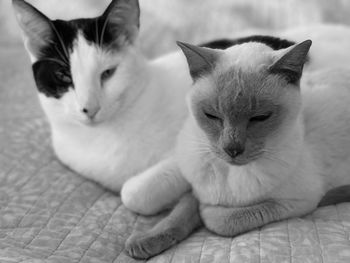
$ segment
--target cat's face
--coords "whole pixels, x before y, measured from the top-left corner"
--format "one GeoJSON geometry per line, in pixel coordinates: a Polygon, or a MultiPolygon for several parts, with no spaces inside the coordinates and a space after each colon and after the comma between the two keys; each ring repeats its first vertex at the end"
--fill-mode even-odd
{"type": "Polygon", "coordinates": [[[137,0],[113,0],[107,9],[100,17],[67,21],[58,20],[52,21],[29,4],[21,0],[13,0],[15,12],[24,34],[25,45],[31,57],[34,77],[42,101],[52,114],[66,119],[88,124],[92,124],[102,122],[118,115],[139,92],[133,89],[134,85],[132,74],[138,74],[137,61],[137,50],[134,45],[138,33],[139,21],[139,8],[137,0]]]}
{"type": "Polygon", "coordinates": [[[290,48],[286,50],[274,51],[268,47],[261,44],[252,43],[234,47],[226,51],[221,52],[180,44],[189,62],[191,74],[195,82],[194,86],[188,97],[189,106],[191,113],[198,125],[204,132],[207,138],[212,152],[222,159],[234,165],[244,165],[263,156],[273,155],[274,149],[283,135],[295,121],[299,113],[301,106],[299,83],[304,62],[312,41],[290,48]],[[201,56],[195,58],[196,54],[201,56]]]}

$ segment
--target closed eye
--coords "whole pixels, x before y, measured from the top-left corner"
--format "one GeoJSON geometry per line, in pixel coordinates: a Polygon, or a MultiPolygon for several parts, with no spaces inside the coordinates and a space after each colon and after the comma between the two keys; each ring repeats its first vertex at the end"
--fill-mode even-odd
{"type": "Polygon", "coordinates": [[[250,122],[263,122],[267,120],[271,117],[272,113],[273,112],[270,112],[265,114],[259,115],[257,115],[251,118],[250,117],[250,122]]]}
{"type": "Polygon", "coordinates": [[[64,83],[67,84],[71,84],[72,82],[71,76],[66,71],[62,70],[58,70],[54,72],[56,77],[59,81],[64,83]]]}
{"type": "Polygon", "coordinates": [[[112,77],[112,76],[115,72],[117,68],[118,67],[113,67],[109,69],[108,69],[103,72],[102,71],[101,77],[101,81],[103,82],[107,80],[112,77]]]}
{"type": "Polygon", "coordinates": [[[208,113],[204,112],[206,113],[204,113],[207,118],[211,120],[221,120],[218,116],[208,113]]]}

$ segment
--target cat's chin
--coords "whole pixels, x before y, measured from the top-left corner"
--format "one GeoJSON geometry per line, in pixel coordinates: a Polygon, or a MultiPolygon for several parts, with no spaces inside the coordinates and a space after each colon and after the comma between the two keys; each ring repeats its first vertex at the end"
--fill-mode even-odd
{"type": "Polygon", "coordinates": [[[90,127],[92,127],[96,126],[102,122],[101,120],[91,119],[79,119],[78,122],[82,125],[90,127]]]}
{"type": "Polygon", "coordinates": [[[227,162],[231,165],[236,166],[243,166],[248,164],[252,161],[250,160],[236,160],[232,159],[228,161],[227,159],[226,162],[227,162]]]}
{"type": "Polygon", "coordinates": [[[234,166],[242,166],[247,165],[251,163],[258,158],[237,158],[223,157],[219,157],[227,163],[234,166]]]}

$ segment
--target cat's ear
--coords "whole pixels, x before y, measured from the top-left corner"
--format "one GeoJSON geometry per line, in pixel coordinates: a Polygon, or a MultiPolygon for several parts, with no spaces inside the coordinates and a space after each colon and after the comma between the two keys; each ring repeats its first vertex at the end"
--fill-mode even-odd
{"type": "Polygon", "coordinates": [[[112,0],[112,1],[103,14],[102,17],[105,21],[105,26],[106,24],[114,35],[115,33],[115,39],[119,38],[121,33],[125,36],[128,41],[132,43],[136,38],[139,30],[140,22],[140,9],[138,0],[112,0]]]}
{"type": "Polygon", "coordinates": [[[35,56],[39,56],[41,51],[43,47],[47,46],[52,40],[53,32],[50,19],[43,14],[31,5],[23,0],[13,0],[12,2],[13,4],[15,15],[24,35],[27,49],[35,56]]]}
{"type": "Polygon", "coordinates": [[[194,81],[203,76],[211,72],[215,68],[215,64],[219,57],[219,53],[212,49],[195,46],[187,43],[179,42],[178,40],[177,44],[182,50],[186,58],[188,63],[191,76],[194,81]]]}
{"type": "Polygon", "coordinates": [[[310,48],[312,44],[312,40],[307,40],[303,42],[292,47],[280,58],[269,68],[270,74],[277,74],[283,76],[289,83],[296,84],[300,79],[302,75],[304,65],[307,60],[307,56],[310,48]]]}

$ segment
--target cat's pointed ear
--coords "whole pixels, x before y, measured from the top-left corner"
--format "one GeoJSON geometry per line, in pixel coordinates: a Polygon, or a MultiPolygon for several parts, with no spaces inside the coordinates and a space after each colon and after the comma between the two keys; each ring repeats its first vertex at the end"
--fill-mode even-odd
{"type": "Polygon", "coordinates": [[[177,41],[177,45],[181,48],[187,60],[189,67],[191,77],[195,82],[199,78],[211,72],[215,66],[216,61],[217,61],[219,56],[218,52],[212,49],[197,46],[177,41]]]}
{"type": "Polygon", "coordinates": [[[310,48],[312,44],[312,40],[307,40],[303,42],[292,47],[280,58],[269,68],[270,74],[278,74],[284,77],[289,83],[296,84],[300,79],[302,75],[304,65],[307,60],[307,56],[310,48]]]}
{"type": "Polygon", "coordinates": [[[139,30],[140,22],[140,9],[138,0],[112,0],[110,4],[105,11],[102,16],[105,21],[106,26],[110,28],[112,33],[115,34],[115,38],[119,38],[121,33],[131,44],[136,38],[139,30]]]}
{"type": "Polygon", "coordinates": [[[27,49],[35,56],[39,56],[41,51],[43,47],[47,46],[47,44],[51,42],[54,33],[53,33],[50,20],[43,14],[31,5],[23,0],[14,0],[12,1],[15,14],[18,22],[23,32],[25,38],[26,44],[27,49]]]}

